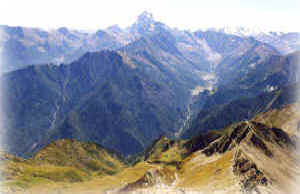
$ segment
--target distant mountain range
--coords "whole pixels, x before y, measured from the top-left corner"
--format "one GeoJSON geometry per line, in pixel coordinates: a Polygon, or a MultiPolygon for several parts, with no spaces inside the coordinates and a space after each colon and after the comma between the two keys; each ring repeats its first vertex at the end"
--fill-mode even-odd
{"type": "Polygon", "coordinates": [[[282,54],[286,54],[299,50],[300,35],[299,32],[275,32],[271,31],[261,30],[258,29],[254,30],[250,28],[239,27],[233,28],[227,27],[223,27],[225,28],[218,28],[220,29],[213,28],[209,29],[209,30],[230,34],[236,35],[242,37],[254,37],[256,40],[270,44],[278,49],[282,54]]]}
{"type": "Polygon", "coordinates": [[[2,72],[12,71],[33,64],[45,64],[52,63],[56,64],[65,63],[69,63],[80,57],[86,52],[100,51],[104,49],[114,50],[129,44],[143,37],[152,35],[163,31],[167,31],[173,35],[181,49],[185,50],[189,57],[197,58],[199,54],[203,56],[204,60],[215,63],[219,62],[223,56],[222,53],[212,50],[210,42],[198,34],[210,34],[216,32],[226,35],[233,35],[237,38],[231,41],[242,41],[251,37],[258,41],[266,43],[273,46],[282,54],[286,54],[291,53],[299,49],[300,44],[299,40],[300,32],[285,33],[279,32],[251,32],[245,28],[228,28],[200,30],[195,32],[178,30],[170,27],[160,22],[155,21],[151,13],[145,12],[140,15],[135,23],[127,28],[123,29],[115,25],[108,28],[99,30],[93,33],[88,33],[76,30],[71,30],[64,27],[54,30],[47,31],[36,28],[0,26],[0,40],[1,54],[3,59],[1,68],[2,72]]]}

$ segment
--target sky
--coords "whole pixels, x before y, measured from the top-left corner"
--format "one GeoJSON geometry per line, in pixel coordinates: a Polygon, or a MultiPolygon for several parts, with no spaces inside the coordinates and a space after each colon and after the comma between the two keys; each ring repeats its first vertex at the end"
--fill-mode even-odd
{"type": "Polygon", "coordinates": [[[241,26],[251,28],[257,28],[272,31],[296,31],[300,32],[299,18],[300,0],[147,0],[111,0],[107,1],[97,0],[86,0],[82,1],[76,0],[26,0],[22,1],[18,0],[2,0],[0,11],[0,24],[5,25],[16,26],[37,27],[47,29],[51,29],[64,26],[69,28],[85,30],[91,30],[102,29],[112,25],[117,24],[122,27],[128,26],[135,22],[138,15],[145,11],[151,12],[156,20],[160,21],[172,27],[176,27],[180,29],[192,30],[203,29],[213,27],[219,28],[226,26],[236,27],[241,26]]]}

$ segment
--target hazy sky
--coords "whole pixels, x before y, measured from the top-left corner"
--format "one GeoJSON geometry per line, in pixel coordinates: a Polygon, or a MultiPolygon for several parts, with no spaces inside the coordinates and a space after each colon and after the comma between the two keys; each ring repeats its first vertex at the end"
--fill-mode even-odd
{"type": "Polygon", "coordinates": [[[112,0],[100,1],[86,0],[82,1],[76,0],[53,0],[49,1],[41,0],[5,0],[1,2],[0,15],[0,24],[47,28],[55,28],[65,26],[70,28],[96,30],[94,29],[104,28],[114,24],[118,24],[122,27],[126,27],[134,22],[139,14],[146,10],[152,12],[155,19],[174,27],[195,30],[201,28],[231,26],[239,26],[263,28],[268,30],[281,31],[300,31],[299,19],[300,17],[300,0],[150,0],[146,1],[140,0],[112,0]]]}

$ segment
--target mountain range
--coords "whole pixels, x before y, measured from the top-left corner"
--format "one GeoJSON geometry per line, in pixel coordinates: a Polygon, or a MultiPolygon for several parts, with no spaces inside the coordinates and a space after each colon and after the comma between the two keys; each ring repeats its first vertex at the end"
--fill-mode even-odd
{"type": "MultiPolygon", "coordinates": [[[[81,47],[80,53],[86,52],[68,64],[47,64],[33,65],[2,75],[2,82],[5,83],[3,99],[7,99],[4,105],[6,129],[4,134],[10,141],[5,145],[5,149],[12,153],[26,157],[34,153],[54,140],[65,138],[73,138],[84,141],[92,141],[116,150],[126,155],[138,153],[144,149],[155,139],[163,134],[169,136],[184,134],[187,117],[196,118],[198,113],[214,112],[229,103],[242,98],[255,98],[264,92],[270,92],[297,81],[296,71],[298,52],[285,56],[280,56],[280,52],[273,46],[259,41],[252,37],[243,37],[212,31],[202,31],[192,32],[175,30],[161,23],[154,20],[151,14],[146,12],[139,16],[137,22],[124,31],[108,28],[115,33],[115,37],[127,37],[129,41],[118,44],[109,44],[115,41],[109,32],[99,31],[94,34],[83,34],[79,32],[71,32],[66,29],[60,29],[54,33],[58,44],[67,45],[68,40],[74,46],[67,46],[68,49],[54,51],[63,56],[72,47],[74,51],[81,47]],[[117,50],[94,51],[100,49],[108,48],[117,50]],[[122,35],[117,33],[126,33],[122,35]]],[[[21,44],[30,35],[32,39],[38,31],[25,31],[21,28],[4,27],[8,31],[14,34],[13,39],[21,44]]],[[[27,50],[31,55],[28,60],[45,60],[34,55],[32,50],[27,50]]],[[[17,59],[19,54],[27,51],[22,47],[22,52],[11,53],[12,59],[17,59]]],[[[19,58],[23,65],[27,63],[24,58],[19,58]]],[[[44,52],[49,60],[50,50],[44,52]]],[[[15,47],[8,40],[5,45],[15,47]]],[[[48,34],[46,39],[52,39],[52,35],[48,34]]],[[[204,126],[204,131],[211,128],[204,126]]],[[[3,52],[11,52],[8,48],[3,52]]],[[[225,128],[224,124],[217,127],[225,128]]],[[[38,39],[33,38],[31,43],[38,39]]]]}
{"type": "MultiPolygon", "coordinates": [[[[116,25],[90,33],[78,30],[72,30],[65,27],[47,31],[42,29],[23,27],[12,27],[4,25],[0,26],[0,45],[2,58],[2,72],[12,71],[33,64],[43,64],[52,63],[56,64],[65,63],[69,63],[80,57],[86,52],[100,51],[104,49],[110,49],[115,50],[135,41],[145,36],[149,36],[164,31],[168,31],[174,36],[181,49],[183,49],[187,52],[188,56],[197,58],[200,53],[204,56],[205,60],[210,62],[218,62],[223,55],[212,49],[210,44],[218,44],[218,42],[211,42],[204,38],[195,38],[196,34],[213,34],[217,32],[225,35],[231,35],[235,37],[232,41],[232,46],[242,40],[252,38],[258,41],[266,43],[273,46],[282,54],[288,54],[294,52],[299,49],[300,44],[299,39],[300,34],[297,32],[286,33],[280,32],[266,32],[262,31],[254,33],[247,33],[247,28],[231,28],[198,30],[194,32],[172,28],[160,22],[155,21],[151,13],[147,12],[143,12],[138,18],[136,22],[127,28],[123,29],[116,25]]],[[[204,59],[198,59],[199,62],[204,59]]]]}
{"type": "Polygon", "coordinates": [[[48,193],[35,183],[48,184],[55,189],[78,187],[78,192],[84,192],[89,185],[96,190],[95,185],[107,185],[100,190],[109,193],[144,191],[152,193],[163,192],[156,187],[164,188],[166,192],[180,193],[199,189],[203,192],[214,192],[224,189],[230,193],[242,191],[249,192],[274,192],[278,190],[286,192],[289,188],[284,186],[285,180],[291,180],[298,168],[296,148],[299,134],[299,115],[297,111],[299,100],[299,33],[249,33],[246,29],[242,28],[236,30],[220,29],[199,30],[194,32],[175,29],[155,20],[151,13],[143,12],[134,24],[124,29],[116,26],[90,33],[64,28],[48,31],[32,28],[1,26],[0,49],[4,59],[2,63],[3,71],[0,76],[2,109],[2,130],[1,161],[4,165],[1,171],[9,188],[16,189],[19,194],[30,188],[48,193]],[[287,162],[280,168],[277,163],[287,158],[287,162]],[[271,166],[266,166],[262,159],[271,166]]]}

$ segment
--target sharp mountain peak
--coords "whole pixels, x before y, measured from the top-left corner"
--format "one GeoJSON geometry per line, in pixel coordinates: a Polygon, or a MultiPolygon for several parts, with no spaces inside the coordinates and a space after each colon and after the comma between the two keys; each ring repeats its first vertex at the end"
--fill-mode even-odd
{"type": "Polygon", "coordinates": [[[154,18],[152,13],[148,11],[145,11],[141,13],[138,17],[137,23],[138,22],[154,22],[154,18]]]}

